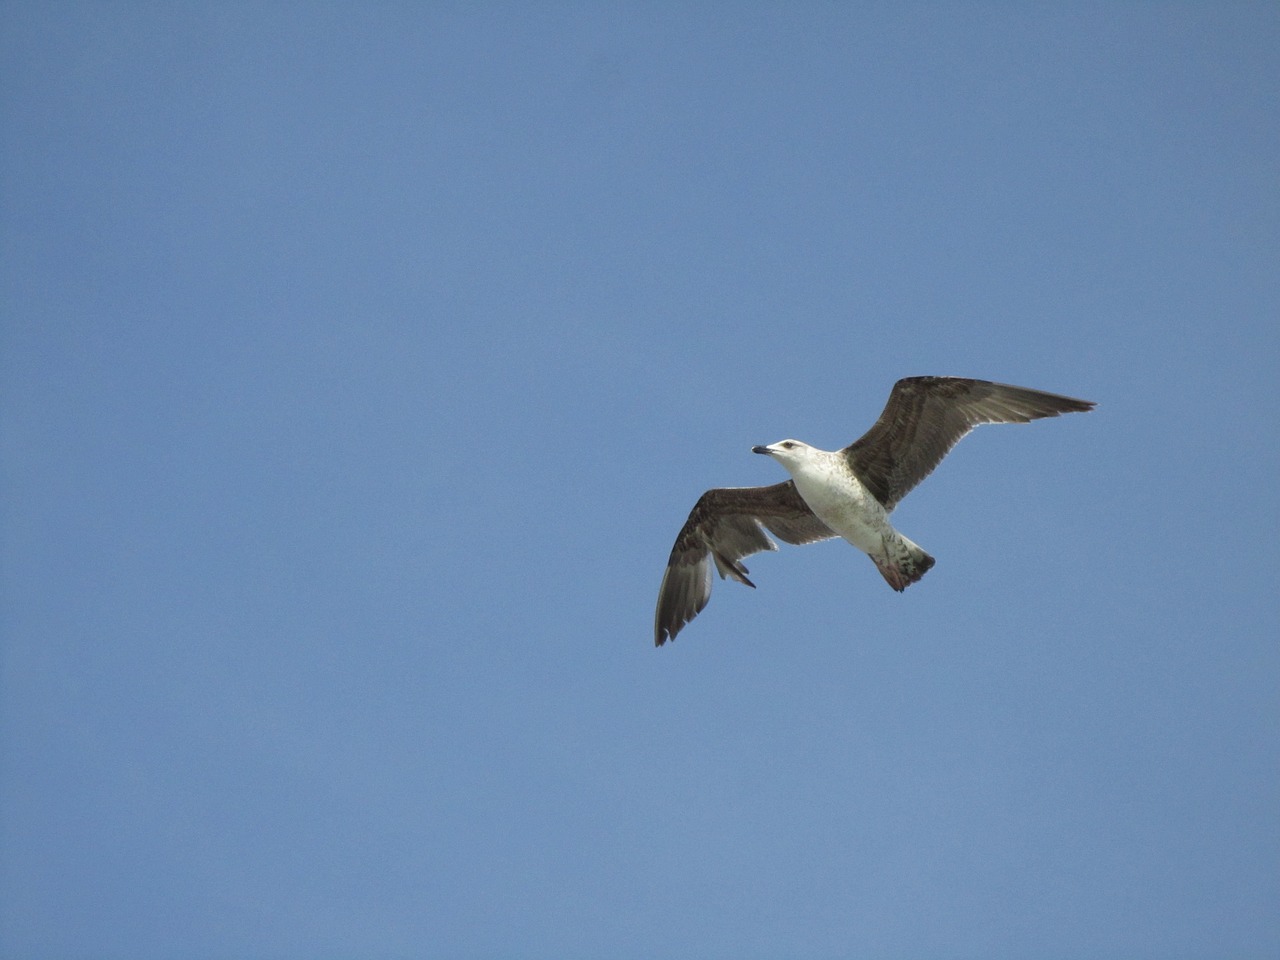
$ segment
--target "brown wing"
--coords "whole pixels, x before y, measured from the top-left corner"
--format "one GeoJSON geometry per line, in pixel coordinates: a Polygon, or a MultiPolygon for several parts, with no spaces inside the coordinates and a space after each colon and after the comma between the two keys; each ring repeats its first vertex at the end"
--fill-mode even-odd
{"type": "Polygon", "coordinates": [[[944,377],[913,377],[896,382],[883,413],[867,433],[842,451],[852,470],[887,509],[892,508],[936,467],[949,451],[963,437],[978,424],[1024,422],[1071,412],[1084,412],[1093,409],[1094,403],[1064,396],[982,380],[944,377]]]}
{"type": "Polygon", "coordinates": [[[812,513],[799,494],[791,480],[765,487],[710,489],[700,497],[675,541],[659,592],[655,621],[655,645],[671,640],[708,604],[712,587],[711,566],[713,562],[722,578],[729,577],[754,588],[740,559],[761,551],[778,549],[763,528],[790,544],[803,544],[837,536],[812,513]]]}

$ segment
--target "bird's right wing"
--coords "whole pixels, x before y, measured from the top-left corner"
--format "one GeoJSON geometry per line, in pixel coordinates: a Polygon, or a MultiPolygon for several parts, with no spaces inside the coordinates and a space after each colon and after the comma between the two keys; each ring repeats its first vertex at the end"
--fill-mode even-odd
{"type": "Polygon", "coordinates": [[[655,644],[659,646],[675,637],[709,602],[712,587],[711,568],[712,562],[722,578],[729,577],[754,588],[740,559],[758,552],[778,549],[765,530],[790,544],[804,544],[837,536],[808,507],[790,480],[766,487],[710,489],[700,497],[675,541],[659,592],[655,621],[655,644]]]}
{"type": "Polygon", "coordinates": [[[1022,387],[975,379],[925,376],[901,379],[894,385],[887,403],[877,422],[862,437],[841,451],[854,474],[889,511],[933,470],[958,441],[978,425],[988,423],[1020,423],[1072,412],[1090,411],[1096,405],[1092,402],[1022,387]]]}

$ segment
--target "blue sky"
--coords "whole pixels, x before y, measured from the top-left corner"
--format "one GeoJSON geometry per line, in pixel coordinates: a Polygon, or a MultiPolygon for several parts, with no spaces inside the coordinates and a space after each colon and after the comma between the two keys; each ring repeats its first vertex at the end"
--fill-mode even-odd
{"type": "Polygon", "coordinates": [[[1280,370],[1280,12],[1274,4],[492,4],[4,4],[0,53],[3,531],[0,687],[0,954],[30,958],[617,957],[1273,957],[1280,949],[1280,610],[1276,595],[1277,374],[1280,370]],[[980,376],[1097,400],[1094,414],[976,432],[895,513],[895,524],[938,559],[925,580],[897,596],[854,548],[837,541],[752,558],[753,591],[718,581],[710,608],[669,647],[651,646],[655,594],[674,535],[703,489],[782,479],[750,446],[792,436],[834,449],[869,427],[898,376],[980,376]]]}

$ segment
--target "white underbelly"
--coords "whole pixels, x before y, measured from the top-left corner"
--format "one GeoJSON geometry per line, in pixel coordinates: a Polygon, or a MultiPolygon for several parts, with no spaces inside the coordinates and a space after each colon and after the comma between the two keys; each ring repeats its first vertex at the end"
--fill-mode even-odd
{"type": "Polygon", "coordinates": [[[864,552],[878,554],[882,553],[885,536],[892,533],[884,507],[862,485],[852,480],[844,482],[823,478],[819,481],[812,477],[794,476],[797,490],[815,515],[844,539],[864,552]]]}

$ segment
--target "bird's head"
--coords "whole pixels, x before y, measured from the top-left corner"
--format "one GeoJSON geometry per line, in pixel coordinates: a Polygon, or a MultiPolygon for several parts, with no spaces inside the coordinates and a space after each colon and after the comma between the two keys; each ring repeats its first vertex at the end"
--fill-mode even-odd
{"type": "Polygon", "coordinates": [[[752,448],[752,452],[771,456],[789,470],[792,466],[806,462],[810,459],[814,449],[804,442],[792,439],[786,439],[767,446],[756,446],[752,448]]]}

